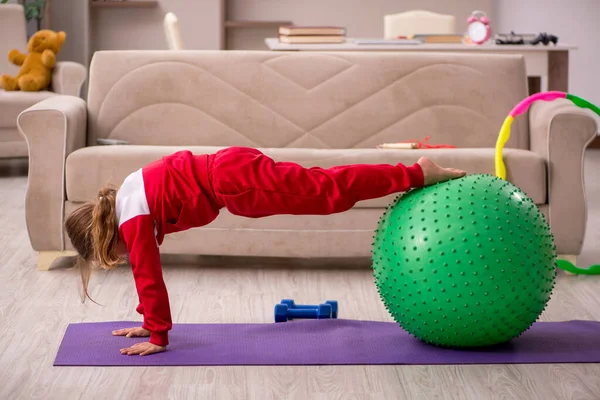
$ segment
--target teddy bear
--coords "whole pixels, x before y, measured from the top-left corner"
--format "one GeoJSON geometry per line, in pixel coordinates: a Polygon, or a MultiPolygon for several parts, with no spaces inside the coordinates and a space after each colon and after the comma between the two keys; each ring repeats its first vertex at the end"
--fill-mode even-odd
{"type": "Polygon", "coordinates": [[[66,33],[62,31],[57,32],[50,30],[40,30],[33,35],[28,42],[27,49],[29,54],[22,54],[18,50],[14,49],[9,52],[8,57],[9,61],[14,64],[21,67],[17,76],[15,77],[5,74],[0,76],[0,86],[6,91],[13,91],[17,90],[28,91],[38,91],[45,90],[50,86],[52,75],[52,71],[56,63],[56,57],[66,38],[66,33]]]}

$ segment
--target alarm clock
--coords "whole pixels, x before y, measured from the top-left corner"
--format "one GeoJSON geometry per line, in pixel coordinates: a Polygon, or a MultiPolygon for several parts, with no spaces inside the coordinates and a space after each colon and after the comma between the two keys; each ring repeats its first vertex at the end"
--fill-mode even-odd
{"type": "Polygon", "coordinates": [[[484,12],[480,11],[474,11],[471,15],[467,20],[468,24],[468,31],[467,29],[468,36],[471,42],[475,44],[482,44],[489,40],[491,36],[491,31],[490,22],[487,16],[484,12]]]}

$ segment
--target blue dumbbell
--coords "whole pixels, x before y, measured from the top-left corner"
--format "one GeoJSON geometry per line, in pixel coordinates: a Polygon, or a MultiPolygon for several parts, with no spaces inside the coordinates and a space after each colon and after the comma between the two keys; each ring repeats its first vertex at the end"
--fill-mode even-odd
{"type": "MultiPolygon", "coordinates": [[[[286,304],[291,309],[316,309],[319,305],[305,305],[295,304],[294,299],[283,299],[280,304],[286,304]]],[[[323,304],[327,304],[331,305],[332,313],[331,318],[337,319],[338,309],[338,302],[334,300],[328,300],[323,304]]]]}
{"type": "Polygon", "coordinates": [[[331,319],[332,308],[330,304],[322,304],[315,307],[317,308],[307,309],[290,309],[287,304],[276,304],[274,310],[275,318],[275,322],[287,322],[288,320],[299,319],[331,319]]]}

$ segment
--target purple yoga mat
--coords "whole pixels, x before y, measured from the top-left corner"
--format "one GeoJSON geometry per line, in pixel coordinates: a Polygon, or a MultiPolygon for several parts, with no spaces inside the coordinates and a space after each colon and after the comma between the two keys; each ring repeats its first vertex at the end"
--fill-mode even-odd
{"type": "Polygon", "coordinates": [[[489,348],[463,350],[445,349],[422,343],[401,329],[396,323],[333,319],[329,320],[303,320],[283,323],[247,324],[175,324],[170,334],[170,344],[166,352],[143,356],[120,355],[119,349],[148,339],[117,337],[111,335],[112,330],[128,327],[139,326],[139,322],[113,322],[69,324],[54,362],[54,366],[123,366],[294,365],[429,364],[581,363],[600,362],[600,321],[537,322],[522,335],[509,343],[489,348]]]}

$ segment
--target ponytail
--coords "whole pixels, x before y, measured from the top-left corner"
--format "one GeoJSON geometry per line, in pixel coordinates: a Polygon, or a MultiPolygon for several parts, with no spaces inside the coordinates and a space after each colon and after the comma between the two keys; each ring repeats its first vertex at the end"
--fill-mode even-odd
{"type": "Polygon", "coordinates": [[[94,260],[106,269],[111,269],[117,266],[123,262],[122,257],[118,254],[117,247],[119,236],[116,215],[116,190],[111,188],[102,188],[98,195],[98,200],[92,211],[92,224],[91,235],[94,260]]]}
{"type": "Polygon", "coordinates": [[[92,266],[96,264],[105,269],[111,269],[126,262],[119,253],[117,245],[119,241],[118,226],[116,215],[116,189],[106,187],[101,189],[96,200],[84,204],[69,215],[65,222],[65,228],[72,244],[80,255],[76,266],[80,272],[83,289],[82,301],[89,297],[93,302],[88,293],[88,284],[91,276],[92,266]]]}
{"type": "Polygon", "coordinates": [[[92,271],[92,266],[91,262],[86,261],[81,257],[77,259],[76,267],[79,271],[81,279],[82,286],[82,290],[81,299],[83,304],[85,302],[86,298],[90,299],[93,303],[99,304],[91,298],[88,291],[89,281],[91,277],[92,271]]]}

